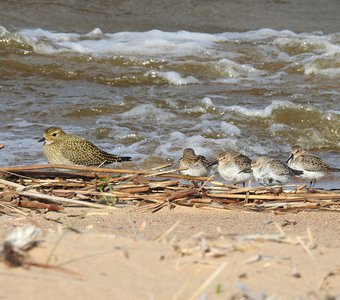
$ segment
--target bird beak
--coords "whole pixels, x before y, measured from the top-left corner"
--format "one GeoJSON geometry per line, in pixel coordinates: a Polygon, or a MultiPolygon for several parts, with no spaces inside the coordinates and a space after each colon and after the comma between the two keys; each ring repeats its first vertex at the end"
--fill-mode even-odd
{"type": "Polygon", "coordinates": [[[45,137],[42,137],[42,138],[37,141],[39,142],[45,142],[46,141],[45,137]]]}
{"type": "Polygon", "coordinates": [[[287,165],[289,161],[293,158],[293,154],[291,154],[286,162],[287,165]]]}
{"type": "Polygon", "coordinates": [[[216,164],[218,164],[219,161],[217,160],[213,162],[212,162],[207,166],[210,167],[216,164]]]}

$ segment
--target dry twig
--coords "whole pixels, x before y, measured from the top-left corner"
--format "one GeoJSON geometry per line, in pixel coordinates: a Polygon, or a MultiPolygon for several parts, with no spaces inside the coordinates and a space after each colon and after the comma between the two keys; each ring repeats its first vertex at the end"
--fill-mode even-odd
{"type": "MultiPolygon", "coordinates": [[[[138,205],[138,210],[155,212],[165,207],[173,208],[178,205],[209,209],[248,210],[257,211],[276,211],[281,213],[291,211],[309,210],[313,209],[322,210],[340,211],[340,193],[336,191],[315,190],[314,193],[308,193],[305,189],[305,185],[289,185],[282,187],[241,187],[225,184],[221,182],[214,181],[212,177],[196,177],[176,174],[174,169],[164,170],[168,165],[158,167],[148,170],[134,170],[56,165],[40,165],[36,166],[1,167],[0,172],[5,172],[6,179],[0,179],[0,199],[4,197],[6,189],[12,189],[18,200],[26,200],[25,197],[36,201],[56,204],[88,206],[98,208],[109,207],[95,202],[106,203],[114,206],[123,204],[138,205]],[[184,179],[192,181],[201,181],[205,182],[198,188],[180,182],[184,179]],[[31,172],[32,178],[23,177],[14,173],[22,174],[24,172],[31,172]],[[60,171],[51,173],[51,169],[60,171]],[[66,173],[65,169],[74,170],[66,173]],[[54,177],[55,173],[61,176],[54,177]]],[[[21,202],[25,207],[29,206],[28,202],[21,202]]]]}

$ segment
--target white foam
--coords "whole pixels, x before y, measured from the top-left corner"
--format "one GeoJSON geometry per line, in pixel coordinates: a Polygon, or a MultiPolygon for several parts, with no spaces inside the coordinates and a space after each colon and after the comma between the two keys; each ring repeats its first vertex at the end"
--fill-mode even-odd
{"type": "Polygon", "coordinates": [[[241,130],[236,126],[234,124],[228,123],[224,121],[222,121],[221,124],[220,129],[221,127],[222,132],[228,135],[233,136],[239,136],[241,134],[241,130]]]}
{"type": "Polygon", "coordinates": [[[238,77],[252,75],[261,75],[265,74],[265,72],[258,70],[254,67],[249,64],[240,64],[231,60],[225,58],[220,60],[215,64],[215,68],[226,75],[230,77],[238,77]]]}
{"type": "Polygon", "coordinates": [[[281,108],[297,108],[297,105],[289,101],[285,101],[275,100],[269,105],[264,108],[258,109],[253,108],[249,108],[242,106],[237,105],[235,106],[227,106],[224,108],[226,112],[227,111],[236,112],[243,115],[251,117],[255,117],[266,118],[272,115],[273,111],[278,109],[281,108]]]}
{"type": "Polygon", "coordinates": [[[4,26],[0,25],[0,37],[2,37],[9,33],[9,32],[4,26]]]}
{"type": "Polygon", "coordinates": [[[163,109],[159,108],[152,104],[141,104],[139,105],[134,107],[128,111],[124,112],[119,116],[123,119],[131,118],[129,119],[142,120],[140,121],[147,120],[151,123],[153,122],[158,123],[165,123],[171,121],[171,120],[176,118],[176,115],[170,112],[163,109]]]}
{"type": "Polygon", "coordinates": [[[289,129],[289,126],[284,124],[280,124],[274,123],[275,124],[271,124],[268,129],[271,134],[273,135],[278,134],[278,135],[283,131],[285,131],[289,129]]]}
{"type": "Polygon", "coordinates": [[[285,30],[279,31],[267,28],[263,28],[263,29],[245,32],[228,32],[220,34],[218,36],[224,39],[237,41],[264,40],[273,38],[279,36],[295,36],[297,35],[293,32],[288,30],[285,30]]]}
{"type": "Polygon", "coordinates": [[[320,36],[303,34],[298,36],[292,37],[278,38],[273,41],[273,45],[276,45],[284,51],[287,47],[293,50],[294,55],[289,56],[286,60],[290,61],[294,64],[301,64],[304,68],[304,73],[307,75],[323,75],[332,78],[340,77],[340,67],[340,46],[336,43],[334,43],[331,35],[320,36]]]}
{"type": "Polygon", "coordinates": [[[66,52],[75,52],[83,54],[90,54],[94,56],[104,56],[121,55],[125,56],[138,55],[156,56],[159,55],[190,55],[196,53],[204,53],[212,44],[220,39],[217,35],[201,33],[193,33],[185,31],[171,32],[165,32],[157,30],[153,30],[145,32],[122,32],[111,34],[104,34],[97,28],[87,34],[65,33],[55,33],[40,29],[27,29],[20,32],[22,36],[33,48],[37,53],[48,54],[52,54],[66,52]]]}
{"type": "MultiPolygon", "coordinates": [[[[12,33],[0,26],[0,36],[6,35],[6,39],[23,42],[32,47],[33,51],[39,54],[50,55],[56,55],[66,53],[71,53],[75,55],[86,55],[91,57],[108,58],[115,56],[120,56],[137,61],[144,61],[145,57],[160,60],[171,61],[179,57],[186,57],[183,62],[175,61],[179,64],[191,62],[194,64],[209,65],[211,72],[220,72],[222,77],[228,76],[228,78],[214,79],[220,82],[235,84],[239,83],[229,79],[242,77],[253,80],[273,75],[265,72],[256,67],[258,62],[269,63],[276,61],[284,62],[286,67],[300,65],[304,67],[306,75],[321,75],[333,78],[339,76],[339,66],[340,47],[335,35],[324,35],[317,33],[303,33],[297,34],[288,30],[278,31],[266,28],[247,32],[228,32],[217,34],[212,34],[186,31],[168,32],[157,30],[152,30],[144,32],[131,32],[103,33],[98,27],[86,34],[54,32],[41,29],[27,29],[12,33]],[[253,47],[256,59],[242,64],[245,55],[241,52],[232,51],[223,44],[236,41],[255,43],[253,47]],[[320,66],[319,60],[327,59],[329,66],[320,66]],[[292,55],[288,49],[293,49],[292,55]]],[[[188,77],[185,81],[170,73],[163,76],[172,84],[177,84],[197,83],[197,79],[188,77]]]]}
{"type": "Polygon", "coordinates": [[[304,65],[304,72],[306,75],[310,75],[312,74],[317,75],[321,75],[326,76],[332,78],[336,78],[340,77],[340,68],[320,68],[317,63],[313,62],[315,63],[311,63],[304,65]]]}
{"type": "Polygon", "coordinates": [[[181,132],[175,131],[177,132],[173,132],[156,148],[155,153],[161,156],[171,158],[175,160],[179,160],[182,155],[183,150],[189,147],[194,149],[197,154],[203,155],[209,158],[216,158],[218,150],[221,151],[225,145],[232,145],[236,143],[236,140],[231,138],[217,139],[219,140],[205,138],[200,135],[191,135],[187,136],[181,132]]]}
{"type": "Polygon", "coordinates": [[[316,53],[318,54],[327,52],[329,53],[340,50],[338,46],[330,42],[330,36],[302,35],[299,36],[279,38],[277,38],[271,43],[285,49],[286,47],[293,48],[300,51],[298,53],[302,52],[316,53]]]}
{"type": "Polygon", "coordinates": [[[169,84],[179,85],[196,84],[201,82],[195,78],[192,76],[182,77],[178,72],[172,71],[165,72],[155,71],[148,71],[145,75],[145,76],[149,76],[154,78],[158,77],[166,80],[169,84]]]}
{"type": "Polygon", "coordinates": [[[214,105],[212,101],[209,97],[204,97],[200,102],[207,107],[214,107],[214,105]]]}
{"type": "Polygon", "coordinates": [[[194,132],[198,132],[202,135],[207,135],[216,134],[218,129],[218,122],[216,121],[211,120],[208,115],[203,113],[200,117],[196,119],[195,125],[194,125],[190,127],[190,131],[194,132]]]}

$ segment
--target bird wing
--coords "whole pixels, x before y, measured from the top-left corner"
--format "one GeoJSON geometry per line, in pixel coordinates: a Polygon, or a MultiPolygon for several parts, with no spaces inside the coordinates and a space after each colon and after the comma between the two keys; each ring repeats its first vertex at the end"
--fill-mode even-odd
{"type": "Polygon", "coordinates": [[[271,167],[276,170],[278,175],[291,175],[291,173],[287,165],[282,162],[279,160],[274,159],[270,161],[271,167]]]}
{"type": "Polygon", "coordinates": [[[212,164],[210,163],[212,162],[208,161],[208,160],[205,156],[201,155],[197,155],[196,158],[195,162],[198,163],[196,162],[202,161],[203,164],[207,167],[212,164]]]}
{"type": "Polygon", "coordinates": [[[234,163],[238,168],[239,166],[240,170],[244,170],[243,172],[247,173],[251,173],[252,172],[251,167],[251,159],[245,155],[240,154],[235,157],[234,158],[234,163]]]}
{"type": "Polygon", "coordinates": [[[99,165],[101,164],[106,160],[102,157],[107,153],[103,151],[96,146],[94,144],[79,136],[70,136],[69,134],[67,142],[67,147],[61,147],[61,151],[64,157],[71,161],[75,164],[82,165],[99,165]]]}
{"type": "Polygon", "coordinates": [[[308,171],[324,171],[332,169],[329,165],[324,162],[320,157],[313,155],[309,154],[311,155],[306,155],[299,157],[299,159],[303,165],[305,170],[308,171]]]}

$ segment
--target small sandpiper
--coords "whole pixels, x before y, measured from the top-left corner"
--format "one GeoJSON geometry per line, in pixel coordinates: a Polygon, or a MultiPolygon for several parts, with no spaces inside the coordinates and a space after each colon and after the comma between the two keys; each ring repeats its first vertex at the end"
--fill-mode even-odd
{"type": "Polygon", "coordinates": [[[279,185],[283,185],[287,183],[290,176],[297,176],[303,174],[303,171],[296,170],[291,168],[281,161],[276,159],[265,156],[262,156],[257,159],[252,161],[251,166],[253,173],[254,178],[262,185],[267,186],[279,185]]]}
{"type": "Polygon", "coordinates": [[[184,149],[182,158],[180,159],[179,166],[180,172],[182,175],[199,176],[207,176],[209,172],[209,167],[211,164],[204,156],[200,155],[196,155],[194,150],[191,148],[187,148],[185,149],[184,149]]]}
{"type": "Polygon", "coordinates": [[[43,153],[49,164],[75,165],[86,166],[99,166],[110,163],[126,161],[130,161],[132,157],[122,157],[108,153],[100,149],[92,143],[80,136],[65,133],[60,127],[49,127],[44,132],[44,136],[38,142],[44,142],[43,153]]]}
{"type": "Polygon", "coordinates": [[[218,163],[217,169],[221,177],[225,180],[233,183],[234,184],[242,183],[244,188],[245,182],[249,180],[253,177],[251,167],[251,159],[245,155],[239,153],[235,151],[227,150],[220,153],[218,161],[212,164],[218,163]]]}
{"type": "Polygon", "coordinates": [[[303,171],[303,174],[300,175],[300,177],[310,180],[310,190],[313,185],[315,189],[316,180],[324,176],[330,172],[340,172],[340,169],[330,166],[319,157],[308,152],[299,146],[297,145],[292,147],[292,151],[286,163],[292,168],[303,171]]]}

